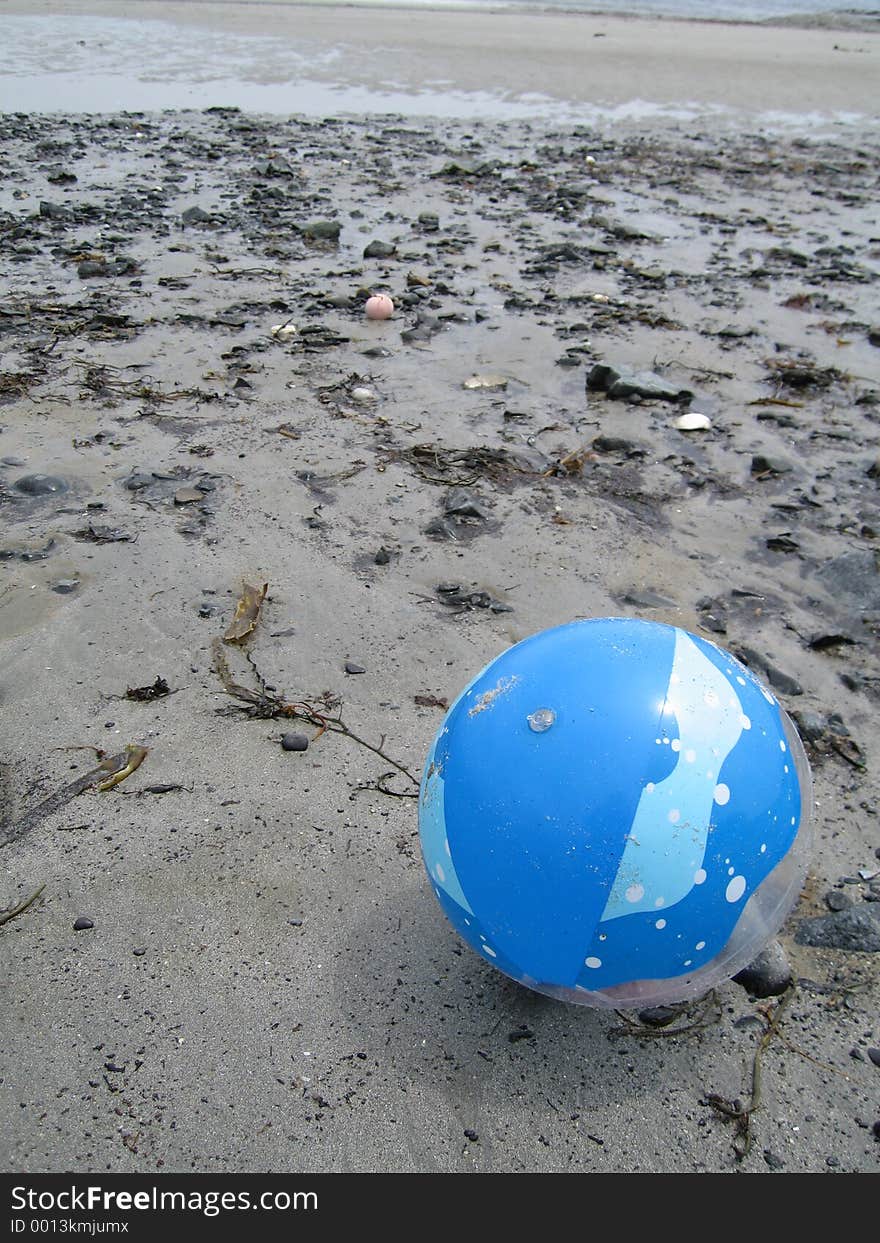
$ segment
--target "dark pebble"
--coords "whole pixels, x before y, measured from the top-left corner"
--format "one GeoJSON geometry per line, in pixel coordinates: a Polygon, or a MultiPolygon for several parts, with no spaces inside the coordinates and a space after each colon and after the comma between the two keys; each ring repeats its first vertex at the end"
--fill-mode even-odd
{"type": "Polygon", "coordinates": [[[880,1120],[879,1120],[873,1124],[872,1131],[873,1134],[876,1139],[880,1140],[880,1120]]]}
{"type": "Polygon", "coordinates": [[[479,1138],[478,1133],[474,1130],[469,1128],[464,1130],[463,1135],[471,1142],[477,1142],[479,1138]]]}
{"type": "Polygon", "coordinates": [[[863,905],[831,913],[826,916],[814,917],[801,920],[795,938],[797,943],[814,947],[866,952],[880,952],[880,917],[863,905]]]}
{"type": "Polygon", "coordinates": [[[148,472],[139,470],[135,470],[131,474],[124,482],[123,486],[128,490],[136,491],[149,486],[155,482],[155,477],[152,472],[148,472]]]}
{"type": "Polygon", "coordinates": [[[758,454],[753,456],[751,463],[751,474],[756,475],[778,475],[790,472],[793,468],[791,463],[779,457],[770,457],[763,454],[758,454]]]}
{"type": "Polygon", "coordinates": [[[183,211],[181,215],[181,220],[186,224],[208,223],[212,219],[211,215],[199,206],[193,206],[183,211]]]}
{"type": "Polygon", "coordinates": [[[873,1047],[867,1049],[867,1055],[870,1060],[876,1067],[880,1068],[880,1049],[873,1047]]]}
{"type": "Polygon", "coordinates": [[[308,750],[309,740],[307,736],[301,733],[293,732],[283,734],[281,741],[282,750],[301,752],[308,750]]]}
{"type": "Polygon", "coordinates": [[[67,491],[68,485],[64,479],[50,475],[38,474],[21,477],[14,485],[19,492],[34,496],[51,495],[67,491]]]}
{"type": "Polygon", "coordinates": [[[824,716],[812,710],[797,711],[792,714],[800,736],[805,742],[817,742],[826,734],[828,722],[824,716]]]}
{"type": "Polygon", "coordinates": [[[449,492],[444,501],[444,513],[467,517],[471,517],[485,521],[489,516],[485,509],[472,494],[463,489],[454,489],[449,492]]]}
{"type": "Polygon", "coordinates": [[[803,688],[796,680],[777,668],[765,657],[760,653],[749,647],[743,646],[734,653],[755,673],[766,680],[775,689],[786,695],[799,695],[803,694],[803,688]]]}
{"type": "Polygon", "coordinates": [[[39,205],[39,213],[41,217],[51,219],[65,219],[69,216],[67,210],[61,205],[46,201],[41,201],[39,205]]]}
{"type": "Polygon", "coordinates": [[[133,949],[133,955],[138,957],[146,955],[146,947],[138,947],[133,949]]]}
{"type": "Polygon", "coordinates": [[[297,927],[301,927],[303,924],[303,920],[300,918],[293,918],[288,921],[291,926],[297,927]]]}
{"type": "Polygon", "coordinates": [[[839,1167],[840,1163],[838,1158],[834,1155],[830,1155],[826,1157],[826,1165],[833,1168],[839,1167]]]}
{"type": "Polygon", "coordinates": [[[389,551],[383,547],[376,552],[374,559],[374,563],[377,565],[388,565],[392,557],[389,551]]]}
{"type": "Polygon", "coordinates": [[[350,675],[363,674],[366,672],[365,667],[350,661],[346,661],[344,667],[345,673],[350,675]]]}
{"type": "Polygon", "coordinates": [[[77,917],[73,925],[73,929],[76,931],[86,930],[94,928],[94,923],[89,917],[82,916],[77,917]]]}
{"type": "Polygon", "coordinates": [[[644,1009],[638,1012],[638,1019],[647,1026],[658,1028],[667,1026],[673,1022],[679,1013],[678,1009],[663,1005],[644,1009]]]}
{"type": "Polygon", "coordinates": [[[379,240],[374,240],[367,245],[362,253],[365,258],[388,258],[396,253],[396,246],[379,240]]]}
{"type": "Polygon", "coordinates": [[[87,279],[97,277],[105,277],[109,274],[109,270],[107,266],[103,261],[89,260],[84,260],[78,265],[77,274],[81,279],[87,279]]]}
{"type": "Polygon", "coordinates": [[[871,549],[850,551],[828,561],[814,575],[832,597],[845,604],[863,610],[880,609],[880,576],[876,552],[871,549]]]}
{"type": "Polygon", "coordinates": [[[51,590],[59,594],[71,594],[78,586],[80,580],[60,580],[52,586],[51,590]]]}
{"type": "Polygon", "coordinates": [[[308,238],[327,241],[337,241],[341,231],[341,225],[338,221],[316,220],[305,225],[302,230],[303,234],[308,238]]]}
{"type": "Polygon", "coordinates": [[[458,528],[454,522],[446,518],[436,517],[429,522],[425,529],[425,534],[444,539],[457,540],[458,536],[458,528]]]}
{"type": "Polygon", "coordinates": [[[784,1160],[779,1156],[767,1148],[763,1154],[765,1162],[770,1169],[777,1170],[784,1168],[784,1160]]]}
{"type": "Polygon", "coordinates": [[[824,895],[824,900],[829,910],[835,912],[844,910],[852,906],[852,900],[845,894],[837,890],[831,890],[824,895]]]}
{"type": "Polygon", "coordinates": [[[509,1032],[508,1039],[512,1044],[526,1039],[534,1038],[534,1033],[527,1025],[523,1024],[509,1032]]]}
{"type": "Polygon", "coordinates": [[[745,968],[734,977],[735,982],[741,985],[754,997],[763,998],[781,995],[791,983],[792,971],[780,942],[774,940],[745,968]]]}

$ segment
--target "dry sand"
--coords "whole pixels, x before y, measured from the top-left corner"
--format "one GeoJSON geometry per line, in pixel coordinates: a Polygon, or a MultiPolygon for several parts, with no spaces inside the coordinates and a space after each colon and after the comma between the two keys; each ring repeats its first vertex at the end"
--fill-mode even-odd
{"type": "MultiPolygon", "coordinates": [[[[0,117],[9,172],[2,190],[1,470],[0,700],[3,791],[2,901],[11,908],[45,882],[40,899],[0,927],[5,1019],[0,1164],[5,1171],[875,1171],[878,1163],[877,955],[868,948],[877,905],[878,579],[876,128],[828,119],[830,134],[713,119],[634,125],[260,117],[232,111],[144,116],[0,117]],[[638,1020],[549,1001],[510,982],[462,946],[439,912],[420,863],[414,802],[377,788],[391,763],[340,732],[327,732],[301,754],[280,749],[281,734],[306,723],[247,716],[219,678],[214,645],[230,621],[242,577],[270,588],[246,649],[225,647],[233,682],[290,703],[339,701],[347,727],[417,776],[443,712],[414,698],[450,699],[493,656],[534,631],[578,617],[628,614],[679,624],[768,663],[779,694],[813,739],[816,844],[804,893],[780,936],[798,982],[780,1031],[764,1053],[762,1095],[748,1146],[709,1097],[745,1100],[768,1005],[731,981],[676,1020],[700,1028],[656,1039],[638,1020]],[[698,438],[675,430],[675,403],[617,401],[584,389],[597,360],[663,371],[714,424],[698,438]],[[862,950],[799,944],[800,921],[851,900],[864,918],[862,950]],[[117,755],[129,743],[150,748],[139,769],[111,790],[67,788],[95,765],[92,747],[117,755]],[[453,484],[465,484],[488,516],[429,533],[453,484]],[[362,302],[368,289],[388,289],[399,306],[392,321],[367,323],[362,302]],[[60,477],[67,490],[30,497],[17,484],[33,473],[60,477]],[[320,218],[340,223],[338,245],[308,239],[301,227],[320,218]],[[173,693],[144,703],[125,695],[160,678],[173,693]],[[502,373],[505,389],[464,389],[472,373],[502,373]],[[463,607],[448,608],[437,586],[457,582],[463,607]],[[386,260],[362,254],[376,238],[396,247],[386,260]]],[[[538,19],[437,14],[412,19],[455,48],[455,86],[525,80],[538,19]],[[501,34],[517,63],[465,57],[477,19],[501,34]]],[[[769,65],[812,47],[823,66],[810,107],[866,113],[871,101],[850,70],[877,53],[832,54],[823,32],[730,30],[769,65]]],[[[607,51],[625,33],[630,56],[652,24],[541,18],[541,31],[581,30],[607,51]]],[[[386,32],[398,14],[307,11],[316,39],[352,38],[357,22],[386,32]]],[[[747,100],[758,109],[791,106],[786,70],[769,83],[751,62],[747,100]]],[[[640,98],[668,103],[675,92],[652,55],[640,98]]],[[[210,21],[251,23],[251,9],[212,6],[210,21]]],[[[677,51],[710,38],[705,28],[677,26],[677,51]]],[[[722,101],[702,61],[703,101],[722,101]]]]}

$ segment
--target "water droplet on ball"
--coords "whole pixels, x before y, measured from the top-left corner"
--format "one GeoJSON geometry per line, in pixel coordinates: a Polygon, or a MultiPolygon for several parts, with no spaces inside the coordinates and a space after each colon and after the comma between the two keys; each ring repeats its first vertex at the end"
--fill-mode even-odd
{"type": "Polygon", "coordinates": [[[531,714],[527,718],[530,729],[534,732],[539,733],[544,732],[552,727],[556,719],[556,714],[552,709],[546,708],[542,708],[537,710],[531,714]]]}

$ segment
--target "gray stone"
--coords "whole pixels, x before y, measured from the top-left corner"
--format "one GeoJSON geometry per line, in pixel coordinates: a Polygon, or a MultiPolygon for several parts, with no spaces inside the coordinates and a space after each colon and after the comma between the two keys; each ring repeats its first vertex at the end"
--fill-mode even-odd
{"type": "Polygon", "coordinates": [[[801,921],[795,937],[797,943],[814,947],[864,952],[880,952],[880,913],[873,913],[865,904],[834,912],[828,915],[808,918],[801,921]]]}
{"type": "Polygon", "coordinates": [[[44,218],[60,220],[67,219],[69,214],[67,210],[64,206],[47,201],[41,201],[39,205],[39,215],[44,218]]]}
{"type": "Polygon", "coordinates": [[[638,1012],[638,1018],[643,1024],[653,1027],[665,1027],[672,1023],[680,1013],[679,1008],[665,1005],[662,1005],[643,1009],[638,1012]]]}
{"type": "Polygon", "coordinates": [[[388,258],[392,256],[396,253],[396,246],[377,239],[370,242],[364,249],[363,254],[364,258],[388,258]]]}
{"type": "Polygon", "coordinates": [[[775,940],[768,944],[750,964],[735,976],[734,980],[755,997],[762,998],[781,995],[792,981],[792,971],[784,950],[780,943],[775,940]]]}
{"type": "Polygon", "coordinates": [[[337,241],[341,231],[341,226],[338,221],[318,220],[306,224],[302,230],[305,237],[317,240],[337,241]]]}
{"type": "Polygon", "coordinates": [[[97,277],[105,277],[109,275],[109,270],[107,266],[103,261],[91,260],[84,260],[78,265],[77,274],[81,279],[85,279],[97,277]]]}
{"type": "Polygon", "coordinates": [[[634,371],[624,368],[617,368],[607,364],[596,363],[586,375],[586,386],[589,391],[606,391],[610,397],[622,399],[634,396],[677,402],[690,401],[694,395],[692,391],[677,387],[651,371],[634,371]]]}
{"type": "Polygon", "coordinates": [[[785,459],[775,456],[771,457],[764,454],[757,454],[752,457],[750,470],[753,475],[779,475],[787,473],[793,470],[793,465],[785,459]]]}
{"type": "Polygon", "coordinates": [[[14,485],[17,490],[27,495],[36,496],[50,495],[64,492],[68,490],[68,483],[63,478],[41,474],[33,474],[18,479],[14,485]]]}
{"type": "Polygon", "coordinates": [[[63,579],[54,584],[51,589],[56,593],[61,594],[70,594],[78,587],[80,580],[70,579],[63,579]]]}
{"type": "Polygon", "coordinates": [[[81,916],[76,918],[73,925],[74,930],[77,931],[88,930],[94,928],[94,923],[89,917],[81,916]]]}
{"type": "Polygon", "coordinates": [[[207,223],[212,220],[211,215],[199,206],[194,206],[182,211],[181,218],[184,224],[192,224],[207,223]]]}
{"type": "Polygon", "coordinates": [[[283,735],[281,741],[282,748],[286,751],[303,752],[307,750],[309,745],[309,738],[304,734],[296,732],[288,732],[283,735]]]}
{"type": "Polygon", "coordinates": [[[845,553],[827,562],[814,575],[833,598],[841,598],[845,604],[868,610],[880,609],[880,572],[878,568],[878,554],[874,550],[866,549],[845,553]]]}
{"type": "Polygon", "coordinates": [[[444,510],[446,514],[451,514],[463,517],[470,517],[485,521],[489,515],[472,494],[461,488],[450,490],[444,501],[444,510]]]}
{"type": "Polygon", "coordinates": [[[124,482],[124,487],[129,490],[136,491],[150,486],[155,483],[155,477],[152,472],[138,470],[134,470],[131,474],[124,482]]]}
{"type": "Polygon", "coordinates": [[[812,710],[800,710],[792,714],[800,736],[803,741],[813,743],[818,741],[826,734],[828,725],[826,718],[812,710]]]}
{"type": "Polygon", "coordinates": [[[775,689],[784,694],[795,696],[803,694],[803,688],[796,680],[773,665],[765,656],[751,648],[743,646],[738,649],[736,653],[743,662],[758,675],[763,677],[775,689]]]}

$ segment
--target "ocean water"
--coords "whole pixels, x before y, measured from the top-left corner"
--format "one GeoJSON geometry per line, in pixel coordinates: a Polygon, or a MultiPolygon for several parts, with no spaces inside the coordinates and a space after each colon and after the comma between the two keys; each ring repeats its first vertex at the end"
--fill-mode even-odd
{"type": "Polygon", "coordinates": [[[551,120],[562,123],[689,123],[700,116],[722,121],[749,112],[768,124],[805,127],[880,124],[872,33],[865,40],[853,30],[880,30],[880,9],[854,5],[832,12],[828,0],[473,0],[340,0],[271,0],[258,6],[246,0],[221,0],[209,6],[181,2],[156,8],[133,0],[108,12],[5,13],[0,0],[0,112],[105,112],[233,106],[272,114],[375,114],[551,120]],[[640,39],[637,21],[618,37],[616,54],[629,45],[634,61],[595,54],[589,74],[581,67],[594,45],[596,18],[573,23],[558,17],[562,11],[691,19],[700,26],[669,23],[659,40],[665,52],[640,39]],[[435,46],[418,35],[406,14],[418,10],[466,10],[482,14],[485,45],[470,42],[463,22],[460,47],[446,39],[435,46]],[[727,52],[732,32],[711,22],[769,21],[828,28],[829,34],[807,33],[811,50],[787,66],[788,30],[777,30],[772,40],[749,24],[739,25],[748,56],[727,52]],[[591,48],[571,45],[568,26],[586,28],[591,48]],[[832,42],[844,72],[812,52],[832,42]],[[306,4],[320,20],[311,25],[294,6],[306,4]],[[527,24],[500,20],[518,12],[531,14],[527,24]],[[497,48],[484,32],[493,24],[500,31],[497,48]],[[516,32],[528,24],[530,37],[524,44],[516,32]],[[851,32],[837,44],[837,29],[851,32]],[[258,9],[264,21],[250,20],[258,9]],[[670,77],[668,61],[678,64],[670,77]]]}
{"type": "MultiPolygon", "coordinates": [[[[880,5],[877,0],[851,0],[847,3],[836,3],[832,0],[342,0],[360,7],[462,8],[480,10],[520,9],[529,10],[556,10],[603,14],[729,22],[784,22],[807,26],[816,25],[831,26],[847,24],[847,19],[867,19],[866,24],[880,23],[880,5]]],[[[323,6],[337,3],[339,0],[290,0],[294,2],[323,6]]]]}

